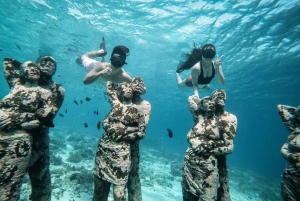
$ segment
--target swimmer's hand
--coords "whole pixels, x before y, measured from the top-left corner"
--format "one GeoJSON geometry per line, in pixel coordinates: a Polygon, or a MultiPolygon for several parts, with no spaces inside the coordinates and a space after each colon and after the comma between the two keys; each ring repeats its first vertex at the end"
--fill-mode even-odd
{"type": "Polygon", "coordinates": [[[201,99],[196,95],[192,95],[192,100],[197,104],[199,104],[201,99]]]}
{"type": "Polygon", "coordinates": [[[107,67],[101,71],[100,72],[101,75],[107,75],[105,74],[109,75],[112,71],[113,70],[109,67],[107,67]]]}
{"type": "Polygon", "coordinates": [[[223,54],[220,58],[218,58],[218,54],[217,53],[217,58],[215,62],[214,61],[215,68],[218,72],[220,65],[221,67],[221,61],[224,56],[223,54]]]}

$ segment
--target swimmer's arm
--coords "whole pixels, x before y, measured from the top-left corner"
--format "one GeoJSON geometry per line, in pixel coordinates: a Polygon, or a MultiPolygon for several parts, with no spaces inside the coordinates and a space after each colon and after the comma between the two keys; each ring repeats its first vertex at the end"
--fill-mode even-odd
{"type": "Polygon", "coordinates": [[[218,81],[222,86],[225,82],[225,78],[223,74],[221,63],[221,59],[225,56],[223,54],[219,59],[217,54],[217,59],[214,63],[215,72],[216,72],[218,79],[218,81]]]}
{"type": "Polygon", "coordinates": [[[131,83],[132,79],[130,75],[128,74],[123,70],[122,74],[123,82],[130,83],[131,83]]]}
{"type": "Polygon", "coordinates": [[[221,65],[220,65],[218,70],[216,70],[217,77],[218,79],[218,81],[222,86],[225,82],[225,77],[224,77],[221,65]]]}
{"type": "Polygon", "coordinates": [[[107,67],[106,68],[101,64],[99,64],[93,68],[84,78],[83,82],[85,85],[94,83],[99,77],[110,72],[111,70],[111,68],[107,67]]]}
{"type": "Polygon", "coordinates": [[[192,68],[191,74],[192,78],[193,89],[194,93],[195,96],[199,97],[198,88],[198,79],[200,72],[200,66],[196,66],[197,64],[192,68]]]}

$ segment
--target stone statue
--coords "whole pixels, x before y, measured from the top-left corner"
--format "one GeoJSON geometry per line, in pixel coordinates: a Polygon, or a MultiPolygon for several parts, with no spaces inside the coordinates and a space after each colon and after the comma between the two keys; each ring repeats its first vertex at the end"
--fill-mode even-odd
{"type": "Polygon", "coordinates": [[[290,133],[287,142],[281,147],[281,152],[284,158],[289,162],[286,166],[282,177],[281,190],[281,195],[283,200],[285,201],[298,200],[300,197],[300,126],[299,128],[300,122],[300,105],[296,108],[294,107],[283,105],[278,105],[277,107],[279,115],[280,115],[283,123],[286,127],[290,133]]]}
{"type": "Polygon", "coordinates": [[[224,111],[226,97],[225,92],[217,95],[217,93],[213,93],[212,97],[205,97],[200,100],[197,96],[190,96],[188,100],[190,110],[194,118],[195,124],[188,134],[187,139],[190,145],[187,151],[184,159],[182,179],[183,201],[214,200],[230,200],[228,184],[226,161],[225,155],[233,152],[233,141],[236,131],[236,118],[235,116],[224,111]],[[222,102],[217,100],[220,94],[224,95],[219,97],[223,102],[222,108],[220,106],[222,102]],[[225,193],[221,194],[225,189],[228,195],[225,193]]]}
{"type": "MultiPolygon", "coordinates": [[[[31,143],[28,144],[30,152],[29,161],[22,163],[30,166],[27,169],[31,183],[31,193],[29,200],[51,200],[51,180],[49,168],[50,163],[49,148],[49,127],[54,127],[53,120],[59,109],[63,101],[65,91],[63,87],[53,82],[52,77],[56,70],[56,61],[51,57],[47,56],[40,58],[39,66],[31,62],[26,62],[23,64],[16,60],[9,58],[4,58],[4,70],[6,79],[11,89],[10,94],[3,98],[1,108],[7,115],[2,117],[0,120],[0,129],[5,133],[18,131],[22,130],[22,132],[31,138],[31,143]],[[30,80],[23,75],[32,76],[38,73],[38,79],[30,80]]],[[[23,175],[17,180],[20,184],[15,191],[18,195],[18,190],[21,185],[23,175]]]]}
{"type": "Polygon", "coordinates": [[[226,94],[224,90],[216,89],[212,94],[212,99],[215,104],[215,114],[218,121],[218,126],[221,138],[227,138],[224,139],[227,145],[222,147],[217,148],[221,151],[217,154],[218,166],[220,185],[218,189],[218,194],[217,201],[231,201],[229,190],[228,172],[226,158],[226,154],[232,153],[233,147],[233,140],[235,136],[237,127],[237,121],[236,117],[232,114],[224,110],[225,105],[226,101],[226,94]]]}
{"type": "MultiPolygon", "coordinates": [[[[145,120],[149,121],[150,112],[146,115],[144,114],[143,103],[139,109],[133,103],[132,105],[133,93],[132,86],[126,83],[121,84],[117,89],[117,94],[115,91],[113,82],[107,82],[107,92],[112,109],[103,122],[103,127],[106,132],[102,136],[99,142],[96,155],[94,172],[95,178],[95,187],[93,200],[107,199],[111,183],[113,184],[114,200],[126,200],[126,186],[131,169],[131,144],[145,137],[145,129],[147,124],[145,120]]],[[[136,100],[137,102],[142,100],[136,100]]]]}

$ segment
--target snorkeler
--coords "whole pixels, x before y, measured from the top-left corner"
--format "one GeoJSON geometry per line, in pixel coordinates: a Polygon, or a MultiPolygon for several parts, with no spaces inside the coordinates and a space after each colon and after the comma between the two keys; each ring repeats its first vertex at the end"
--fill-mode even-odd
{"type": "Polygon", "coordinates": [[[184,62],[180,62],[178,66],[177,65],[176,76],[179,89],[180,88],[192,87],[196,96],[199,97],[198,88],[209,90],[210,88],[209,84],[213,78],[217,75],[218,81],[223,86],[225,79],[222,71],[221,62],[223,55],[219,58],[217,54],[217,59],[214,63],[213,60],[216,54],[216,50],[213,44],[207,44],[200,48],[194,47],[191,54],[186,54],[187,60],[184,62]],[[191,75],[186,78],[187,79],[182,80],[179,74],[180,73],[185,70],[189,69],[192,68],[191,75]]]}
{"type": "Polygon", "coordinates": [[[105,86],[107,81],[110,81],[114,83],[120,83],[125,82],[130,83],[131,79],[130,75],[126,73],[126,71],[122,68],[125,63],[126,65],[126,58],[129,54],[129,49],[123,45],[115,46],[113,50],[110,58],[111,62],[105,62],[105,56],[107,53],[105,46],[105,41],[103,37],[100,47],[100,50],[96,51],[89,52],[77,58],[76,62],[84,67],[88,73],[84,78],[83,82],[85,85],[94,83],[96,81],[101,85],[105,86]],[[96,57],[102,57],[102,62],[95,60],[96,57]]]}

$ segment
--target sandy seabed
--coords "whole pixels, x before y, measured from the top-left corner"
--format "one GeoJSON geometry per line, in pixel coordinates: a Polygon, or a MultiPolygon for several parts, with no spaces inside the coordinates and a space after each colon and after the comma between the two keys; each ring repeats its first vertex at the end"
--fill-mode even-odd
{"type": "MultiPolygon", "coordinates": [[[[66,136],[56,130],[50,134],[51,179],[52,177],[52,201],[88,201],[92,200],[93,190],[93,171],[95,151],[99,138],[94,136],[90,136],[82,137],[82,134],[74,134],[66,136]]],[[[150,147],[144,146],[140,146],[140,175],[142,186],[142,191],[143,201],[182,201],[181,178],[182,159],[178,156],[168,153],[163,153],[150,147]]],[[[272,181],[262,176],[249,172],[245,172],[238,170],[229,168],[229,176],[230,192],[232,201],[280,201],[280,181],[272,181]]],[[[30,190],[30,181],[26,175],[23,182],[20,201],[27,201],[30,190]]],[[[110,191],[109,201],[114,200],[110,191]]]]}

